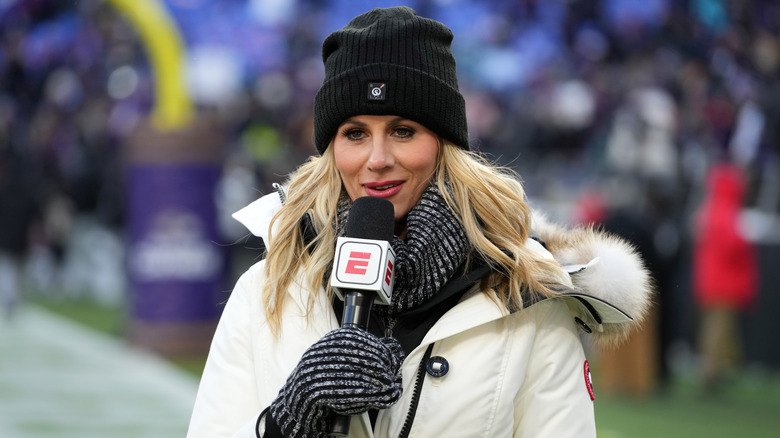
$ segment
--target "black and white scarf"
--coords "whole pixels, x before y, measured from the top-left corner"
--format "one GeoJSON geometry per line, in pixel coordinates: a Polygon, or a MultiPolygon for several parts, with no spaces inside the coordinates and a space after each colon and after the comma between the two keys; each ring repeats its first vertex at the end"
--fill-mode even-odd
{"type": "MultiPolygon", "coordinates": [[[[405,241],[395,235],[391,244],[396,255],[395,276],[391,307],[377,306],[376,311],[381,313],[386,312],[388,317],[393,318],[430,300],[453,275],[465,259],[469,246],[463,226],[447,205],[437,185],[433,183],[426,188],[417,204],[411,209],[406,219],[406,236],[405,241]]],[[[338,235],[343,237],[352,202],[345,196],[338,202],[338,235]]]]}

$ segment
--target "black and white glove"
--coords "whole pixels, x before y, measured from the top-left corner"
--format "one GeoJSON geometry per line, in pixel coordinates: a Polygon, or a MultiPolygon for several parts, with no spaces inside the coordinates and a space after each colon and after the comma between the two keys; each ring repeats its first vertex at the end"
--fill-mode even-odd
{"type": "Polygon", "coordinates": [[[395,338],[380,338],[364,330],[353,328],[340,328],[330,332],[308,349],[269,408],[270,415],[285,437],[326,437],[328,432],[330,414],[353,415],[373,409],[386,409],[398,401],[402,393],[401,367],[404,357],[403,349],[395,338]]]}

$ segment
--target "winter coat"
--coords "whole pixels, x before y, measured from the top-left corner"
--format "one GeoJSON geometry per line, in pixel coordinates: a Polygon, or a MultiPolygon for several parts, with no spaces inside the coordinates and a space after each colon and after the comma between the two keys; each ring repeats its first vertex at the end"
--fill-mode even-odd
{"type": "MultiPolygon", "coordinates": [[[[389,409],[380,412],[372,429],[368,414],[352,417],[349,437],[399,437],[406,421],[413,414],[409,436],[428,437],[596,437],[589,367],[580,337],[583,328],[604,338],[600,342],[616,342],[643,314],[647,305],[647,275],[633,250],[620,241],[603,237],[596,246],[586,235],[578,238],[583,248],[566,247],[563,236],[549,235],[551,253],[534,239],[527,244],[549,258],[556,254],[568,263],[573,279],[579,278],[590,286],[603,286],[607,282],[598,276],[599,256],[615,257],[620,264],[617,272],[636,276],[631,279],[609,279],[619,303],[635,315],[635,319],[598,297],[572,290],[565,297],[543,300],[512,314],[502,310],[495,302],[474,287],[435,323],[420,343],[407,356],[402,367],[403,392],[400,400],[389,409]]],[[[213,341],[192,414],[188,438],[255,437],[259,413],[269,406],[306,349],[339,324],[323,289],[316,292],[315,306],[307,321],[305,303],[312,292],[295,285],[284,305],[280,340],[271,335],[265,317],[260,291],[265,277],[263,260],[248,270],[239,280],[225,308],[213,341]]],[[[234,215],[255,234],[266,238],[271,216],[280,206],[277,195],[266,196],[234,215]]],[[[537,220],[540,234],[561,232],[558,228],[537,220]]]]}
{"type": "Polygon", "coordinates": [[[745,189],[745,184],[741,175],[735,167],[723,164],[715,166],[708,177],[708,196],[698,212],[693,258],[693,289],[698,304],[703,307],[715,306],[719,305],[744,309],[750,306],[755,300],[758,286],[758,263],[754,245],[743,236],[739,228],[739,214],[745,189]]]}

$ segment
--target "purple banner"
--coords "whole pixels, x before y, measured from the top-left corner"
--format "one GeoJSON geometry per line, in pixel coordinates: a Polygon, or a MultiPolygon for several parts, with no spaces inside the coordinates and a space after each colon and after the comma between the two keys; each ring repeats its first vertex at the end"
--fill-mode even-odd
{"type": "Polygon", "coordinates": [[[218,165],[201,163],[143,164],[135,163],[128,168],[127,182],[128,198],[128,272],[131,312],[133,319],[151,322],[194,322],[217,319],[221,310],[219,303],[224,300],[226,253],[216,242],[220,241],[217,228],[214,194],[220,171],[218,165]]]}

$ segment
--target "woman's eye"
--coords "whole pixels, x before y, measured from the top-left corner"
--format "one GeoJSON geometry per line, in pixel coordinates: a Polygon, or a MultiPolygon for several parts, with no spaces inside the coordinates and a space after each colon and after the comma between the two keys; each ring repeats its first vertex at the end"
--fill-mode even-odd
{"type": "Polygon", "coordinates": [[[406,127],[396,127],[398,128],[394,128],[394,134],[399,137],[406,138],[410,137],[414,135],[414,131],[410,128],[406,127]]]}
{"type": "Polygon", "coordinates": [[[358,129],[348,129],[342,134],[349,140],[358,140],[362,138],[364,134],[362,130],[358,129]]]}

